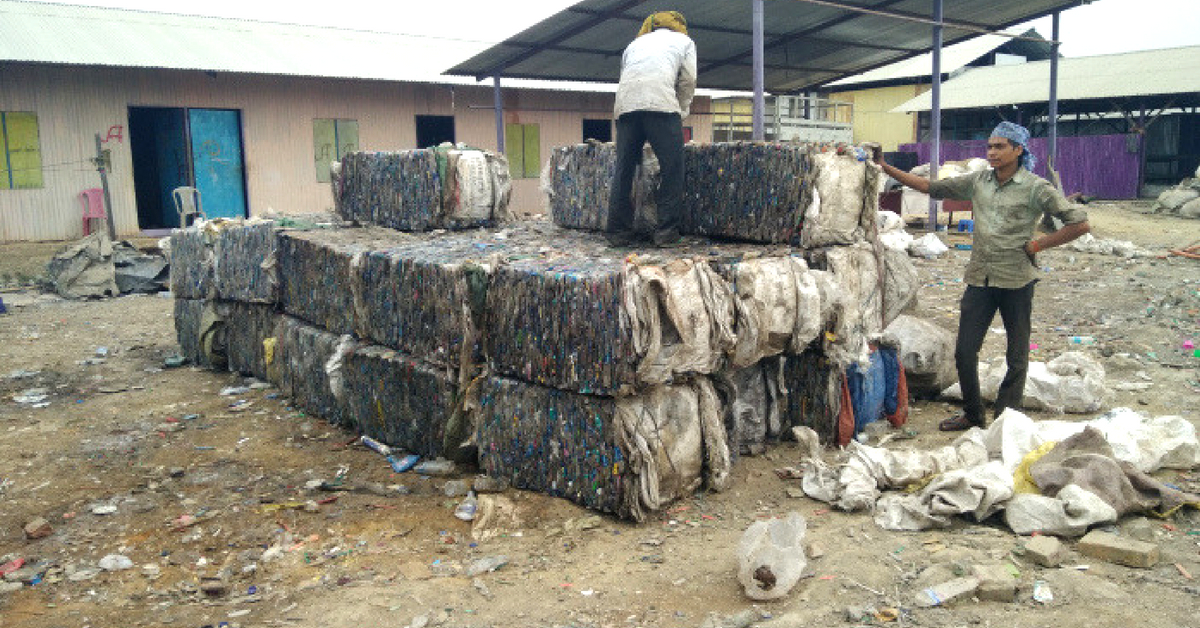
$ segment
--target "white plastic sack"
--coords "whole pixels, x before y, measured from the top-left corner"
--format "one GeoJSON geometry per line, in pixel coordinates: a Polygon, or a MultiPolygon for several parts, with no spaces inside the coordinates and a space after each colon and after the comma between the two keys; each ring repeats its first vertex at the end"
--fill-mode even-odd
{"type": "Polygon", "coordinates": [[[1164,191],[1159,195],[1156,201],[1156,208],[1172,213],[1174,213],[1186,203],[1196,198],[1200,197],[1200,191],[1189,188],[1174,187],[1164,191]]]}
{"type": "Polygon", "coordinates": [[[735,368],[743,368],[759,362],[766,357],[777,355],[790,347],[804,347],[816,337],[822,326],[820,315],[820,293],[803,259],[793,256],[745,259],[735,269],[735,280],[736,340],[729,359],[735,368]]]}
{"type": "Polygon", "coordinates": [[[734,312],[732,298],[728,287],[707,264],[696,264],[693,260],[679,259],[662,266],[652,265],[642,266],[627,264],[626,271],[624,306],[629,315],[633,328],[634,347],[640,358],[637,370],[638,382],[645,384],[662,384],[671,381],[674,376],[686,373],[710,373],[715,370],[734,341],[732,333],[734,312]]]}
{"type": "Polygon", "coordinates": [[[883,312],[883,326],[889,325],[902,313],[915,304],[920,284],[920,279],[916,268],[906,251],[887,248],[883,250],[884,275],[882,308],[883,312]]]}
{"type": "Polygon", "coordinates": [[[929,259],[938,257],[946,253],[949,249],[935,233],[927,233],[927,234],[913,241],[909,248],[909,253],[914,256],[929,259]]]}
{"type": "Polygon", "coordinates": [[[807,563],[804,547],[804,539],[806,532],[806,521],[799,513],[792,511],[785,518],[754,522],[744,533],[738,545],[738,578],[747,596],[755,600],[768,600],[777,599],[787,595],[799,580],[807,563]]]}
{"type": "MultiPolygon", "coordinates": [[[[1103,366],[1083,352],[1067,352],[1048,363],[1030,361],[1024,393],[1024,408],[1070,413],[1090,413],[1098,411],[1102,406],[1107,393],[1103,366]]],[[[980,362],[979,369],[981,395],[987,401],[994,401],[1007,368],[1003,357],[998,357],[989,362],[980,362]]],[[[953,399],[962,399],[961,386],[956,382],[943,392],[943,396],[953,399]]]]}
{"type": "MultiPolygon", "coordinates": [[[[806,248],[854,243],[864,238],[864,187],[866,183],[868,165],[850,156],[839,155],[835,152],[825,152],[814,156],[814,164],[817,174],[810,204],[805,213],[801,235],[801,244],[806,248]]],[[[868,219],[875,218],[871,214],[868,219]]]]}
{"type": "Polygon", "coordinates": [[[898,354],[905,370],[909,392],[919,397],[935,396],[954,382],[956,377],[954,362],[954,337],[951,332],[927,320],[907,315],[899,315],[884,331],[882,342],[898,349],[898,354]]]}
{"type": "Polygon", "coordinates": [[[1075,537],[1084,534],[1091,526],[1115,522],[1119,519],[1116,510],[1093,493],[1074,485],[1067,485],[1054,497],[1032,494],[1015,494],[1006,505],[1004,516],[1006,523],[1015,534],[1027,535],[1037,532],[1066,537],[1075,537]]]}

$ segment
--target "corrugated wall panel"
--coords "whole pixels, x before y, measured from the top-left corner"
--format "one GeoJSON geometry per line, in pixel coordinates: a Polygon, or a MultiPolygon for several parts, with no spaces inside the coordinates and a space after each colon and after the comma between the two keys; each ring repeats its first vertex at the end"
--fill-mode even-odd
{"type": "MultiPolygon", "coordinates": [[[[95,155],[94,135],[118,126],[122,137],[104,144],[113,154],[109,181],[118,235],[139,235],[127,112],[130,107],[177,107],[239,109],[242,117],[248,203],[251,214],[260,215],[269,209],[292,214],[327,211],[333,206],[328,184],[318,182],[313,169],[312,121],[316,118],[357,119],[362,150],[394,150],[416,148],[415,115],[455,115],[456,140],[485,149],[496,149],[493,110],[491,88],[374,81],[335,80],[176,71],[0,64],[0,110],[37,112],[44,173],[44,188],[29,190],[0,190],[0,241],[74,239],[82,234],[80,191],[100,185],[99,177],[89,160],[95,155]]],[[[543,163],[554,146],[578,142],[582,136],[582,118],[611,118],[612,94],[506,89],[506,121],[540,124],[540,152],[543,163]]],[[[513,208],[523,213],[543,211],[537,179],[514,180],[513,208]]],[[[694,127],[694,137],[705,142],[711,138],[711,115],[694,115],[684,123],[694,127]]],[[[699,99],[693,109],[706,112],[708,99],[699,99]]]]}

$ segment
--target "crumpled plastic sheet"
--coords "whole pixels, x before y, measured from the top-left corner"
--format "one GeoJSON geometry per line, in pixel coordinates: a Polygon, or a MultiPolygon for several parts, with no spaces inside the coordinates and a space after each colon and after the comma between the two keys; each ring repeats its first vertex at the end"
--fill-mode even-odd
{"type": "Polygon", "coordinates": [[[748,258],[718,268],[732,288],[736,314],[734,330],[736,338],[729,357],[732,367],[739,368],[754,364],[764,358],[786,352],[799,354],[820,335],[826,321],[823,316],[822,297],[816,278],[802,258],[791,254],[748,258]]]}
{"type": "Polygon", "coordinates": [[[225,319],[227,350],[226,348],[228,370],[254,376],[263,380],[268,379],[267,351],[264,342],[269,338],[275,338],[279,317],[272,304],[250,303],[234,301],[228,302],[229,312],[225,319]]]}
{"type": "Polygon", "coordinates": [[[338,351],[342,337],[308,324],[294,317],[283,315],[277,330],[277,342],[273,362],[275,375],[272,379],[278,383],[283,393],[292,399],[293,403],[306,412],[323,418],[336,425],[350,426],[346,405],[337,399],[333,392],[326,366],[338,351]]]}
{"type": "Polygon", "coordinates": [[[1091,426],[1098,430],[1112,448],[1115,458],[1146,474],[1161,468],[1191,469],[1200,466],[1200,447],[1193,424],[1179,416],[1148,418],[1123,407],[1086,422],[1034,421],[1016,410],[1007,410],[985,430],[976,427],[960,436],[952,445],[930,451],[894,450],[865,446],[853,440],[834,466],[812,456],[801,463],[806,472],[802,484],[807,495],[846,510],[874,510],[876,523],[887,529],[917,530],[948,525],[952,515],[971,514],[979,521],[1015,503],[1017,512],[1005,516],[1015,522],[1014,531],[1040,529],[1066,535],[1078,533],[1092,523],[1116,520],[1091,496],[1075,489],[1059,493],[1058,505],[1047,502],[1048,497],[1014,494],[1014,473],[1025,456],[1048,441],[1061,441],[1091,426]],[[930,482],[914,494],[881,493],[886,490],[898,489],[931,478],[930,482]]]}
{"type": "Polygon", "coordinates": [[[886,328],[902,314],[916,305],[920,281],[916,267],[905,251],[884,247],[883,253],[884,273],[884,288],[882,301],[884,326],[886,328]]]}
{"type": "Polygon", "coordinates": [[[765,452],[768,441],[780,438],[784,424],[784,410],[786,389],[783,371],[785,357],[766,358],[756,364],[744,368],[721,371],[713,376],[713,381],[721,397],[728,443],[732,454],[759,455],[765,452]]]}
{"type": "Polygon", "coordinates": [[[733,344],[733,305],[728,287],[708,264],[688,259],[678,259],[659,265],[628,264],[625,268],[623,301],[631,326],[634,349],[639,358],[636,374],[638,385],[664,384],[685,373],[712,373],[721,366],[725,353],[733,344]]]}
{"type": "Polygon", "coordinates": [[[334,178],[333,187],[336,212],[345,219],[364,224],[372,224],[408,231],[426,231],[439,228],[458,229],[489,225],[509,218],[507,207],[511,192],[507,160],[501,155],[487,151],[433,148],[393,152],[355,152],[347,154],[333,170],[334,178]]]}
{"type": "Polygon", "coordinates": [[[857,151],[840,152],[830,151],[817,154],[813,158],[816,176],[812,186],[815,190],[805,208],[800,243],[805,248],[850,244],[875,236],[878,205],[878,188],[879,168],[858,157],[857,151]]]}
{"type": "MultiPolygon", "coordinates": [[[[606,229],[612,181],[615,175],[616,152],[614,143],[590,142],[554,148],[542,172],[541,187],[549,213],[555,224],[565,227],[602,231],[606,229]]],[[[632,197],[634,208],[634,229],[640,232],[652,231],[656,221],[655,191],[658,187],[659,173],[658,162],[648,144],[644,149],[642,164],[635,169],[632,197]]]]}
{"type": "Polygon", "coordinates": [[[884,281],[874,247],[865,241],[854,245],[829,247],[811,250],[808,257],[812,267],[824,270],[829,274],[814,273],[822,298],[822,307],[833,310],[824,312],[823,319],[832,323],[829,329],[832,333],[824,338],[824,352],[836,361],[844,365],[856,362],[865,367],[869,359],[868,340],[881,332],[883,328],[882,298],[884,281]]]}
{"type": "Polygon", "coordinates": [[[278,275],[276,271],[276,234],[279,228],[275,221],[252,219],[247,221],[236,221],[223,228],[216,234],[213,252],[215,263],[213,279],[218,297],[225,300],[259,303],[275,303],[278,299],[278,275]]]}
{"type": "MultiPolygon", "coordinates": [[[[1030,409],[1079,414],[1096,412],[1102,407],[1108,391],[1105,381],[1105,371],[1100,363],[1085,353],[1068,351],[1048,362],[1030,362],[1024,393],[1023,406],[1030,409]]],[[[979,368],[981,395],[989,402],[995,399],[1007,368],[1003,357],[989,362],[981,362],[979,368]]],[[[943,396],[953,399],[962,399],[961,385],[956,382],[942,392],[943,396]]]]}
{"type": "Polygon", "coordinates": [[[935,396],[956,379],[954,364],[954,334],[928,320],[907,315],[901,315],[891,322],[884,331],[881,343],[897,348],[906,373],[909,392],[921,399],[935,396]]]}
{"type": "Polygon", "coordinates": [[[377,345],[357,345],[343,355],[340,371],[341,385],[333,388],[346,406],[350,424],[363,434],[388,444],[425,457],[442,456],[445,431],[457,402],[458,389],[456,379],[443,371],[395,350],[377,345]]]}

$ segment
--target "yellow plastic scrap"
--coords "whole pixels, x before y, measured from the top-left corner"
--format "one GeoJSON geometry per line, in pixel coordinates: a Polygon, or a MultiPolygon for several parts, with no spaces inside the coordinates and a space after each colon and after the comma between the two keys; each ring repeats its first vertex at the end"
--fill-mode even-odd
{"type": "Polygon", "coordinates": [[[1040,489],[1030,474],[1030,466],[1048,453],[1057,445],[1057,441],[1047,441],[1036,449],[1026,454],[1014,472],[1014,491],[1018,494],[1041,494],[1040,489]]]}
{"type": "Polygon", "coordinates": [[[277,338],[273,337],[268,337],[263,340],[264,354],[264,363],[268,365],[273,364],[274,354],[277,342],[277,338]]]}
{"type": "Polygon", "coordinates": [[[266,513],[289,509],[301,509],[305,507],[305,502],[295,501],[265,504],[261,506],[260,511],[266,513]]]}

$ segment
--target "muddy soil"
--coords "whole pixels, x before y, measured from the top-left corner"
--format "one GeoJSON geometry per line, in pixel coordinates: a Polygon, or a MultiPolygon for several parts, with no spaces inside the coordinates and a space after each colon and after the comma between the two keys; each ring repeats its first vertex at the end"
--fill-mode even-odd
{"type": "MultiPolygon", "coordinates": [[[[1090,628],[1101,626],[1199,626],[1200,513],[1187,510],[1167,520],[1128,517],[1115,530],[1158,543],[1163,558],[1151,569],[1133,569],[1081,556],[1071,540],[1064,568],[1038,568],[1021,555],[1024,541],[996,521],[959,520],[948,530],[899,534],[878,529],[867,514],[844,514],[800,495],[798,480],[780,480],[774,470],[798,462],[796,449],[781,443],[763,456],[739,459],[730,491],[696,495],[640,524],[616,520],[540,494],[511,490],[486,496],[474,526],[453,516],[459,499],[442,493],[446,479],[394,474],[380,456],[353,443],[354,435],[295,410],[270,386],[222,396],[223,389],[248,384],[241,376],[163,364],[176,351],[170,299],[155,295],[78,302],[39,296],[27,285],[36,261],[58,245],[0,245],[0,276],[9,313],[0,316],[0,563],[24,559],[0,596],[0,627],[123,626],[466,626],[486,627],[746,625],[751,619],[789,626],[876,625],[883,620],[848,617],[847,608],[899,609],[895,625],[1090,628]],[[751,522],[792,512],[805,516],[813,554],[806,578],[783,600],[755,604],[745,597],[736,579],[736,543],[751,522]],[[963,600],[943,608],[917,609],[912,598],[932,578],[989,563],[1009,564],[1021,583],[1013,602],[963,600]],[[53,528],[45,538],[27,540],[22,527],[40,516],[53,528]],[[95,567],[109,554],[127,557],[132,568],[109,571],[95,567]],[[12,400],[29,389],[44,389],[45,407],[12,400]],[[1032,600],[1036,580],[1054,592],[1048,604],[1032,600]],[[378,487],[402,484],[406,495],[378,487]]],[[[1047,360],[1070,348],[1069,336],[1092,336],[1095,343],[1081,347],[1105,365],[1108,383],[1149,383],[1111,392],[1104,407],[1130,407],[1150,416],[1178,414],[1200,424],[1200,360],[1183,343],[1200,343],[1200,262],[1165,253],[1197,239],[1196,221],[1145,213],[1145,204],[1109,203],[1089,206],[1096,237],[1131,240],[1154,255],[1135,259],[1055,249],[1041,255],[1047,271],[1036,292],[1033,359],[1047,360]]],[[[916,313],[954,329],[966,251],[953,250],[941,259],[916,261],[923,282],[916,313]]],[[[955,407],[942,401],[916,401],[908,427],[917,437],[893,445],[932,448],[952,440],[935,428],[955,407]]],[[[1200,489],[1200,472],[1160,473],[1160,479],[1193,491],[1200,489]]],[[[1003,335],[989,334],[983,358],[1003,355],[1003,335]]],[[[970,236],[949,234],[950,243],[966,243],[970,236]]],[[[1065,418],[1031,411],[1035,418],[1065,418]]]]}

